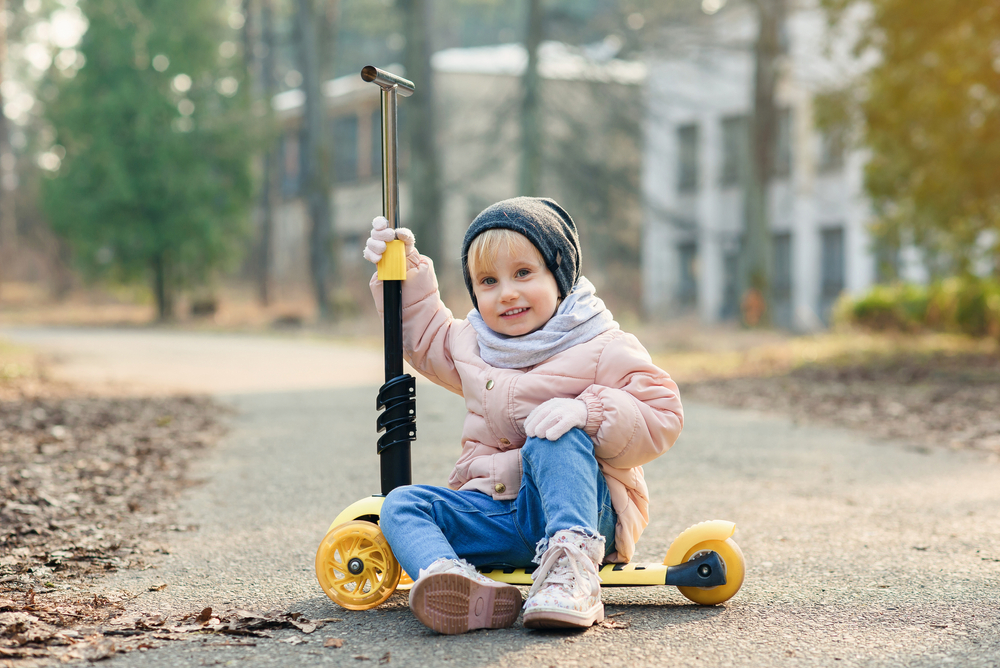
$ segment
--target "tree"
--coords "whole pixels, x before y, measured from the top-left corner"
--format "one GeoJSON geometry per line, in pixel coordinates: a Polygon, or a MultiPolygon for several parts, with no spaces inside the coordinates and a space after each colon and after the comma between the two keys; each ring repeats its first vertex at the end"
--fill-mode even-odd
{"type": "MultiPolygon", "coordinates": [[[[874,50],[880,59],[857,84],[855,94],[864,126],[862,142],[871,154],[865,168],[865,183],[876,217],[875,234],[890,245],[909,240],[926,251],[932,273],[948,271],[964,274],[971,272],[983,241],[993,238],[987,252],[992,256],[994,271],[1000,274],[1000,192],[995,185],[1000,169],[1000,42],[1000,6],[990,0],[874,0],[863,28],[857,51],[874,50]]],[[[852,1],[828,0],[827,4],[836,19],[852,1]]]]}
{"type": "MultiPolygon", "coordinates": [[[[244,43],[244,61],[248,69],[255,116],[259,117],[271,132],[275,126],[275,117],[271,101],[276,91],[276,74],[277,44],[275,32],[274,0],[243,0],[246,22],[243,29],[244,43]]],[[[274,204],[277,199],[278,176],[276,142],[275,137],[268,137],[260,161],[261,180],[257,202],[260,219],[259,236],[253,256],[253,275],[256,282],[258,302],[266,308],[272,301],[272,275],[274,259],[274,204]]]]}
{"type": "Polygon", "coordinates": [[[106,277],[127,282],[150,279],[160,320],[170,318],[178,290],[205,283],[213,271],[234,262],[244,237],[252,187],[249,162],[255,146],[247,115],[246,87],[241,85],[242,65],[219,56],[219,44],[224,40],[224,5],[196,0],[175,0],[168,4],[155,0],[85,0],[79,4],[90,24],[79,48],[87,62],[73,77],[52,72],[57,97],[47,107],[46,116],[55,131],[55,142],[65,148],[65,157],[57,174],[43,183],[43,204],[54,230],[68,242],[77,264],[91,277],[106,277]]]}
{"type": "Polygon", "coordinates": [[[749,158],[746,171],[745,205],[747,229],[742,261],[743,272],[742,283],[742,313],[744,324],[753,326],[770,324],[768,304],[770,300],[772,254],[768,191],[771,177],[774,170],[778,112],[775,100],[775,90],[778,77],[778,60],[782,51],[780,41],[786,11],[785,0],[755,0],[759,22],[757,38],[754,49],[753,109],[750,123],[749,158]]]}
{"type": "Polygon", "coordinates": [[[542,165],[542,129],[539,64],[539,50],[544,34],[544,14],[541,0],[528,0],[527,18],[524,43],[527,56],[525,70],[522,76],[523,96],[521,110],[521,159],[518,195],[529,196],[536,196],[540,194],[542,165]]]}
{"type": "Polygon", "coordinates": [[[333,246],[333,211],[331,199],[331,185],[332,146],[326,118],[325,97],[321,88],[325,75],[333,69],[332,56],[334,51],[332,43],[332,2],[323,12],[323,4],[314,0],[297,0],[297,30],[299,41],[299,51],[305,96],[303,150],[305,158],[303,168],[303,191],[310,217],[310,267],[315,298],[321,320],[331,317],[328,281],[335,274],[333,246]]]}
{"type": "Polygon", "coordinates": [[[403,12],[403,23],[406,31],[404,63],[407,78],[414,82],[416,91],[406,108],[410,151],[406,175],[408,181],[411,203],[408,223],[420,241],[421,251],[439,263],[444,259],[441,225],[441,192],[434,112],[434,83],[431,65],[432,40],[430,15],[432,8],[431,0],[397,0],[403,12]]]}
{"type": "MultiPolygon", "coordinates": [[[[14,168],[15,158],[10,142],[9,122],[3,111],[4,96],[0,93],[0,284],[10,277],[5,275],[4,269],[11,267],[17,254],[18,236],[15,203],[15,192],[14,181],[17,175],[14,168]]],[[[4,67],[8,59],[7,54],[8,28],[5,22],[0,24],[0,84],[4,81],[4,67]]],[[[9,15],[6,0],[0,0],[0,15],[9,15]]]]}

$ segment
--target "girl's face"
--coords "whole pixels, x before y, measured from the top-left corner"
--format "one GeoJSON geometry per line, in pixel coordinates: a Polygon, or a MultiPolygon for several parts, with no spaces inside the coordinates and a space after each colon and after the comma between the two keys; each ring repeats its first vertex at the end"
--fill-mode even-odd
{"type": "Polygon", "coordinates": [[[494,332],[510,336],[520,336],[538,330],[554,315],[560,301],[558,286],[554,276],[545,265],[540,253],[527,239],[523,237],[509,249],[504,244],[499,248],[493,266],[489,268],[477,268],[472,278],[479,311],[485,322],[494,332]]]}

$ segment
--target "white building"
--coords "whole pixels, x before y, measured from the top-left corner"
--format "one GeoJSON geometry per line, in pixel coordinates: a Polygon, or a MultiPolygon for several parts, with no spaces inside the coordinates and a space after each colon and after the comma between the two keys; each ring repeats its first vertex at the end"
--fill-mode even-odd
{"type": "MultiPolygon", "coordinates": [[[[643,257],[644,308],[648,316],[663,317],[696,312],[702,321],[711,322],[738,317],[737,258],[745,222],[740,176],[746,124],[752,110],[756,17],[750,7],[741,5],[704,18],[703,24],[672,31],[665,38],[670,50],[651,56],[648,62],[648,105],[643,180],[645,203],[643,257]]],[[[852,41],[843,35],[829,43],[825,16],[817,8],[798,8],[789,15],[785,32],[785,54],[776,94],[780,111],[776,166],[768,194],[773,234],[772,319],[779,326],[808,331],[822,327],[838,294],[862,292],[876,280],[876,260],[871,237],[865,228],[870,216],[862,182],[863,152],[844,147],[848,128],[820,132],[813,121],[816,97],[839,88],[863,66],[848,53],[852,41]]]]}
{"type": "MultiPolygon", "coordinates": [[[[559,43],[547,42],[539,48],[543,134],[542,190],[567,206],[585,236],[585,272],[597,284],[623,284],[624,305],[638,312],[641,275],[637,266],[643,214],[640,196],[642,93],[647,68],[641,63],[593,57],[559,43]],[[629,187],[579,194],[588,183],[576,177],[576,169],[591,175],[613,172],[629,187]],[[634,256],[618,262],[599,255],[608,247],[609,228],[634,256]]],[[[516,44],[439,51],[433,56],[435,108],[441,179],[444,256],[435,262],[447,300],[460,312],[460,300],[467,298],[459,261],[461,240],[470,221],[486,206],[519,193],[521,77],[527,61],[524,47],[516,44]]],[[[324,87],[334,139],[334,225],[343,250],[341,267],[346,283],[367,285],[349,273],[370,274],[370,267],[360,257],[372,217],[381,213],[380,102],[378,88],[353,74],[328,82],[324,87]]],[[[300,129],[304,96],[298,89],[277,95],[273,101],[283,128],[281,167],[281,201],[275,206],[274,279],[279,286],[308,283],[307,212],[300,196],[301,180],[300,129]]],[[[407,144],[400,134],[400,198],[402,223],[406,225],[410,202],[406,178],[407,144]]],[[[409,99],[399,100],[400,127],[405,125],[409,99]]],[[[418,96],[425,82],[415,82],[418,96]]]]}

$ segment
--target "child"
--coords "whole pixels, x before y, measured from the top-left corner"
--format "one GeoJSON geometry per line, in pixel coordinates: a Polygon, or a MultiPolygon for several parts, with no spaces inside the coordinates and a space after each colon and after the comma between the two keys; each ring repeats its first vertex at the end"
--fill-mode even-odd
{"type": "MultiPolygon", "coordinates": [[[[407,278],[403,283],[403,343],[405,359],[426,378],[464,397],[468,411],[462,437],[463,450],[445,488],[419,485],[397,488],[385,497],[379,525],[403,568],[416,578],[408,604],[421,622],[439,633],[454,634],[477,628],[505,628],[515,623],[523,601],[519,589],[479,575],[475,566],[498,565],[523,567],[538,563],[524,609],[524,625],[529,628],[586,627],[604,619],[598,568],[604,562],[627,563],[648,520],[648,496],[641,466],[666,451],[678,437],[683,420],[676,384],[657,366],[635,337],[622,331],[581,271],[577,228],[568,213],[551,199],[521,197],[496,203],[475,217],[461,246],[464,278],[475,307],[464,320],[455,319],[441,300],[431,260],[417,253],[410,230],[388,228],[385,218],[375,218],[364,256],[378,262],[389,239],[403,239],[407,251],[407,278]]],[[[382,289],[376,275],[370,282],[378,309],[382,313],[382,289]]]]}

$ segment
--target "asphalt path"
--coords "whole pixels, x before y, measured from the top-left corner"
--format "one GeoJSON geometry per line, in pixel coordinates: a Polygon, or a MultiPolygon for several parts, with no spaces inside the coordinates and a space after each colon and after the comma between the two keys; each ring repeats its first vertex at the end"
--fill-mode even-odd
{"type": "MultiPolygon", "coordinates": [[[[436,666],[1000,666],[1000,467],[977,454],[870,440],[862,433],[793,423],[779,415],[730,410],[687,402],[685,430],[674,449],[644,468],[652,497],[651,522],[638,546],[637,561],[661,562],[671,540],[687,526],[706,519],[731,519],[748,564],[745,586],[729,603],[714,607],[695,606],[670,587],[606,588],[602,596],[616,628],[595,628],[582,632],[545,632],[514,628],[448,637],[434,634],[415,620],[401,591],[375,610],[349,613],[328,600],[317,585],[312,567],[316,548],[332,519],[349,503],[379,490],[374,428],[381,361],[380,351],[335,342],[148,331],[0,329],[0,336],[57,354],[52,375],[141,391],[203,391],[234,407],[227,438],[198,463],[193,475],[204,482],[183,493],[178,522],[193,529],[161,538],[168,553],[150,570],[120,572],[104,583],[107,590],[135,592],[132,611],[171,613],[236,609],[301,611],[310,618],[337,618],[311,635],[279,630],[273,639],[206,637],[117,656],[104,664],[112,667],[214,665],[253,666],[345,665],[436,666]],[[343,638],[341,648],[323,648],[326,638],[343,638]]],[[[414,482],[444,484],[457,453],[464,409],[461,399],[424,381],[418,384],[418,441],[413,445],[414,482]]]]}

